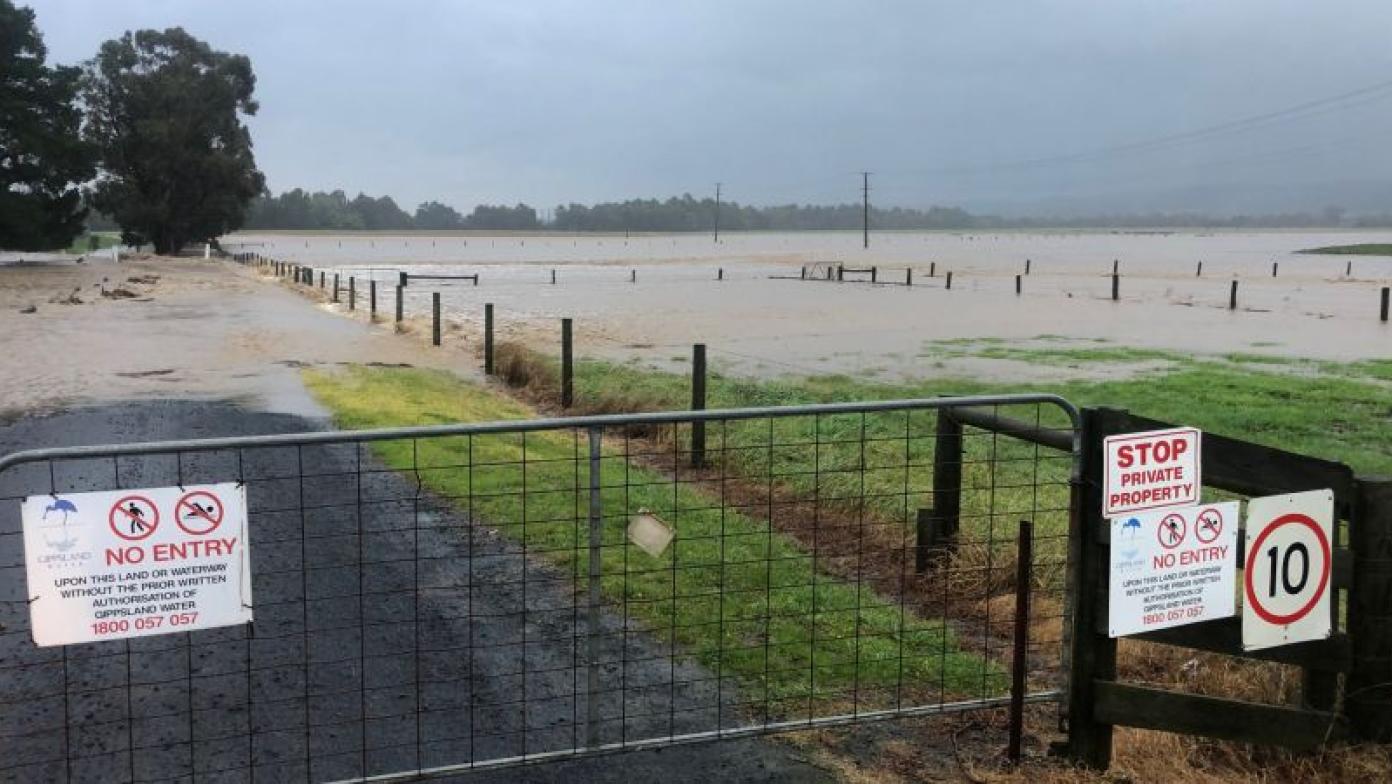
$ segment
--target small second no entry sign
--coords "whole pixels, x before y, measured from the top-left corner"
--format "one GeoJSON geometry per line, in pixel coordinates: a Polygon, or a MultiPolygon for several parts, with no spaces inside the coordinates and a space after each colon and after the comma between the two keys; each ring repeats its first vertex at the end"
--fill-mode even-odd
{"type": "Polygon", "coordinates": [[[1331,632],[1330,590],[1334,504],[1332,490],[1319,490],[1250,500],[1248,507],[1244,572],[1242,637],[1244,650],[1255,650],[1328,637],[1331,632]]]}

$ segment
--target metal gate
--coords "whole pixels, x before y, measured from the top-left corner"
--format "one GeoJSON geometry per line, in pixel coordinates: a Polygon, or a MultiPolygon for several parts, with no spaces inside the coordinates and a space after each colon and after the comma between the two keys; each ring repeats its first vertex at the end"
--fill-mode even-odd
{"type": "Polygon", "coordinates": [[[1062,683],[1070,480],[1075,472],[1077,410],[1050,395],[1018,395],[570,418],[38,450],[0,458],[0,777],[15,781],[349,780],[410,778],[619,750],[1004,705],[1014,668],[1032,701],[1057,701],[1062,683]],[[221,481],[244,482],[250,509],[254,625],[64,647],[36,648],[31,641],[18,507],[25,496],[221,481]],[[1016,618],[1017,547],[1021,520],[1032,523],[1028,596],[1028,617],[1016,618]]]}

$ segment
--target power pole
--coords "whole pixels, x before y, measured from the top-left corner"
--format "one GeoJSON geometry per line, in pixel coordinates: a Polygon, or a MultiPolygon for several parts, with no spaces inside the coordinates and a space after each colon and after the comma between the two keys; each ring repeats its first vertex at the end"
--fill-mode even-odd
{"type": "Polygon", "coordinates": [[[863,247],[868,249],[869,213],[868,195],[869,193],[869,180],[870,172],[862,171],[863,183],[863,247]]]}
{"type": "Polygon", "coordinates": [[[720,207],[722,183],[716,182],[715,199],[714,230],[714,242],[718,244],[719,240],[719,229],[720,207]]]}

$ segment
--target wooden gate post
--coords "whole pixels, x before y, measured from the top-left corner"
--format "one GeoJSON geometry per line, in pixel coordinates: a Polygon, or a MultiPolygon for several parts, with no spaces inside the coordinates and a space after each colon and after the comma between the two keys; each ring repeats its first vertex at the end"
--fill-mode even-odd
{"type": "Polygon", "coordinates": [[[936,415],[932,481],[933,507],[919,511],[916,523],[916,571],[921,573],[950,550],[960,525],[963,449],[963,427],[961,422],[953,416],[950,409],[939,408],[936,415]]]}
{"type": "Polygon", "coordinates": [[[1347,625],[1352,651],[1352,667],[1346,682],[1346,710],[1355,733],[1366,739],[1381,742],[1392,741],[1392,479],[1359,479],[1353,519],[1349,527],[1349,543],[1353,558],[1352,584],[1349,593],[1347,625]]]}
{"type": "Polygon", "coordinates": [[[1112,409],[1084,409],[1081,413],[1081,476],[1071,482],[1069,538],[1070,581],[1068,595],[1073,621],[1070,635],[1069,684],[1067,699],[1068,754],[1075,761],[1090,768],[1105,769],[1111,764],[1113,726],[1097,721],[1094,712],[1097,680],[1114,680],[1116,673],[1116,641],[1105,633],[1099,614],[1108,576],[1108,548],[1099,539],[1098,532],[1105,522],[1101,515],[1104,462],[1102,441],[1109,432],[1108,421],[1123,412],[1112,409]]]}

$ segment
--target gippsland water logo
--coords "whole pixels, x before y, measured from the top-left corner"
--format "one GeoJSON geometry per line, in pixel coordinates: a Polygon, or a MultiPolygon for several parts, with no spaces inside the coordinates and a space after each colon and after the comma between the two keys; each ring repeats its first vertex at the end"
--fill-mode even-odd
{"type": "Polygon", "coordinates": [[[54,496],[54,502],[45,506],[42,518],[41,531],[44,544],[50,552],[44,556],[40,556],[39,561],[50,568],[61,568],[87,561],[92,555],[88,552],[72,552],[81,540],[77,529],[81,529],[81,523],[72,521],[71,516],[79,512],[74,502],[54,496]]]}
{"type": "Polygon", "coordinates": [[[1144,559],[1140,558],[1140,548],[1136,546],[1136,540],[1141,530],[1141,521],[1135,517],[1131,517],[1121,524],[1122,535],[1118,540],[1113,542],[1113,547],[1118,549],[1116,554],[1121,558],[1114,564],[1119,571],[1130,571],[1138,569],[1144,566],[1144,559]]]}

